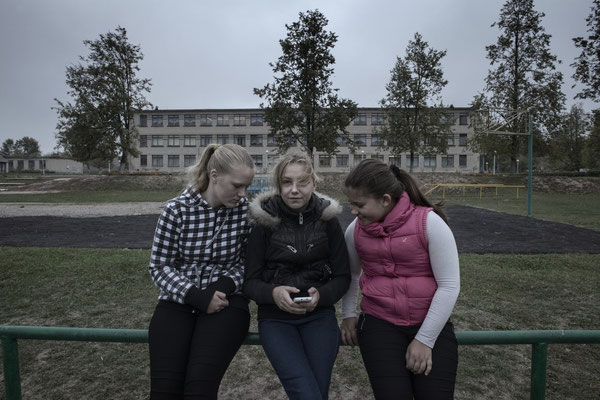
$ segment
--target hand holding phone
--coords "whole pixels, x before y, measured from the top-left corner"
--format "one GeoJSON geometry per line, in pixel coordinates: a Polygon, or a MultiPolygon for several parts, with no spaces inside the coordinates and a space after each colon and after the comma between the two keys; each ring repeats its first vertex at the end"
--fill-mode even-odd
{"type": "Polygon", "coordinates": [[[291,297],[295,303],[305,303],[310,302],[312,301],[312,297],[309,293],[305,291],[302,291],[298,293],[291,293],[291,297]]]}

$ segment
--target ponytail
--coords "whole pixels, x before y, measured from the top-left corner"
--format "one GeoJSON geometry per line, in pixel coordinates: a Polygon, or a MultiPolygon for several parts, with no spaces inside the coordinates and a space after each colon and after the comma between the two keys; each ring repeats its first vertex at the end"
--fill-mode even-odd
{"type": "Polygon", "coordinates": [[[396,203],[405,191],[415,205],[430,207],[447,223],[447,217],[441,208],[443,203],[433,204],[427,200],[420,190],[415,180],[406,172],[394,165],[388,166],[384,163],[375,159],[367,159],[360,162],[347,176],[345,182],[345,187],[350,187],[362,191],[366,194],[379,198],[383,197],[385,194],[389,194],[396,203]]]}
{"type": "Polygon", "coordinates": [[[199,161],[194,165],[188,169],[187,174],[189,184],[200,192],[204,192],[208,187],[210,179],[210,171],[214,169],[219,173],[229,173],[234,168],[240,166],[244,166],[250,169],[254,169],[254,164],[252,159],[247,150],[240,146],[235,144],[227,144],[223,145],[215,144],[210,144],[205,149],[199,161]]]}
{"type": "Polygon", "coordinates": [[[392,164],[389,168],[399,182],[403,185],[406,192],[409,196],[412,202],[416,205],[433,208],[434,211],[448,224],[447,216],[445,214],[442,209],[443,202],[441,202],[434,204],[430,202],[420,190],[416,182],[407,172],[392,164]]]}

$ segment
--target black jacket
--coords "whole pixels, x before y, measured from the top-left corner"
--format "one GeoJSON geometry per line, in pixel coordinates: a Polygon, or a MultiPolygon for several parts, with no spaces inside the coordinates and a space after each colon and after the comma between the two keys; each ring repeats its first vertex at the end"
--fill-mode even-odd
{"type": "Polygon", "coordinates": [[[248,240],[243,293],[259,305],[258,318],[292,319],[305,317],[281,311],[274,303],[271,293],[274,287],[282,285],[296,287],[301,290],[306,290],[313,286],[319,290],[320,300],[315,312],[332,307],[347,291],[350,281],[348,256],[343,233],[336,216],[341,211],[338,203],[334,200],[322,195],[313,194],[307,208],[300,213],[287,207],[279,195],[269,191],[256,197],[250,206],[250,217],[254,225],[248,240]]]}

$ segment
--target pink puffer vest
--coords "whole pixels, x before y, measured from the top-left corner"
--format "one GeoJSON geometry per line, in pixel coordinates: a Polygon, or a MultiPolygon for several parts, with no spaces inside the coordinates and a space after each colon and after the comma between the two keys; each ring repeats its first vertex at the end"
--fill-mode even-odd
{"type": "Polygon", "coordinates": [[[426,233],[426,217],[431,208],[414,205],[405,192],[396,205],[383,221],[364,226],[357,220],[354,233],[355,248],[361,260],[363,273],[360,279],[360,285],[363,297],[360,307],[363,312],[397,325],[407,326],[423,323],[437,287],[430,263],[426,233]]]}

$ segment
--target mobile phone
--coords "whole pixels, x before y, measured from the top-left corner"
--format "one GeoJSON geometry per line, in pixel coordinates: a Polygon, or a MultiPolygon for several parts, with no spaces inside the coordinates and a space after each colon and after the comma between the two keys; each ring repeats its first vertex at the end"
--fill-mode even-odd
{"type": "Polygon", "coordinates": [[[294,302],[297,303],[303,303],[312,301],[312,296],[309,295],[308,292],[304,291],[302,292],[296,293],[292,293],[291,296],[294,302]]]}

